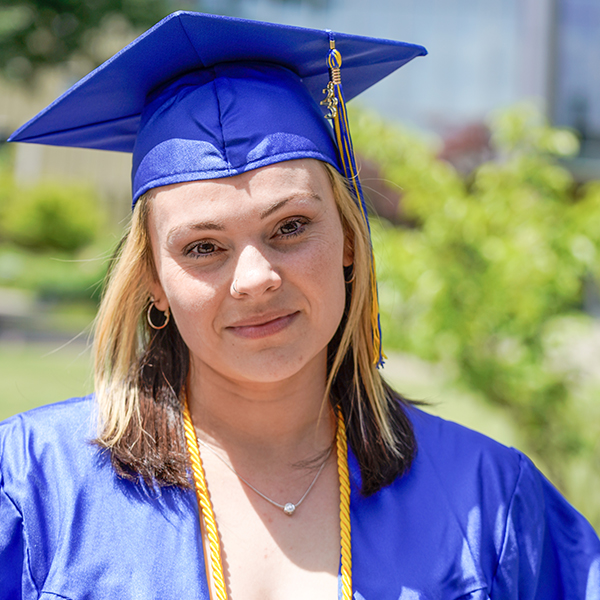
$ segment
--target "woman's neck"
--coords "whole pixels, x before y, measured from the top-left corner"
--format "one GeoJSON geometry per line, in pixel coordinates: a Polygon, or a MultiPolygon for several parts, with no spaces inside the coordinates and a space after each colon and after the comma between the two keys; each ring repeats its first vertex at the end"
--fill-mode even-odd
{"type": "Polygon", "coordinates": [[[335,420],[328,402],[324,400],[327,373],[325,356],[318,356],[301,371],[285,381],[267,382],[238,381],[223,376],[204,364],[192,363],[188,386],[188,399],[194,424],[202,440],[229,451],[242,450],[259,460],[262,454],[266,459],[276,457],[283,462],[309,460],[323,451],[331,444],[335,429],[335,420]]]}

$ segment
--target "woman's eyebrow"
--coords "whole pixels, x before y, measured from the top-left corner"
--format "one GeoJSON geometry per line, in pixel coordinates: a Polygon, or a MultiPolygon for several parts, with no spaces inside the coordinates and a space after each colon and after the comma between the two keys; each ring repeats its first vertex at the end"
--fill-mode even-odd
{"type": "Polygon", "coordinates": [[[184,234],[190,231],[224,231],[226,227],[222,224],[217,222],[207,221],[201,221],[192,223],[174,226],[167,234],[167,241],[171,242],[173,238],[179,235],[184,234]]]}
{"type": "Polygon", "coordinates": [[[260,213],[260,218],[261,220],[266,218],[281,208],[289,202],[294,200],[298,200],[307,199],[317,201],[321,203],[322,199],[317,193],[311,192],[304,192],[300,193],[294,194],[283,199],[275,202],[270,206],[260,213]]]}

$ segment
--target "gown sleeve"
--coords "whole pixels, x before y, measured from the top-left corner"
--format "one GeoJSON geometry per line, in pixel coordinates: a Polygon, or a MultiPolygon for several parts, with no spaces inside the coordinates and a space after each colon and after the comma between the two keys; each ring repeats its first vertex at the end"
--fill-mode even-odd
{"type": "Polygon", "coordinates": [[[520,471],[516,486],[509,505],[501,554],[490,594],[491,600],[600,600],[600,540],[591,526],[563,497],[556,489],[536,468],[528,458],[520,454],[520,471]]]}
{"type": "Polygon", "coordinates": [[[25,551],[22,524],[22,515],[5,490],[4,479],[2,471],[2,458],[1,435],[0,437],[0,600],[16,599],[22,597],[21,583],[22,577],[25,551]]]}

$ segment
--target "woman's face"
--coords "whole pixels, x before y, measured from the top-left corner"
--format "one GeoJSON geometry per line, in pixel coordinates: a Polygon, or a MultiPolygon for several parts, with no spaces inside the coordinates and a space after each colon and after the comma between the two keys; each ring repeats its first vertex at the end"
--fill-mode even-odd
{"type": "Polygon", "coordinates": [[[207,368],[230,380],[244,382],[273,382],[285,380],[305,369],[317,368],[322,372],[328,344],[340,323],[345,301],[343,267],[352,263],[351,250],[346,242],[328,175],[320,163],[310,158],[276,164],[229,178],[178,184],[157,188],[152,201],[149,226],[158,279],[151,289],[158,309],[164,310],[169,307],[185,342],[190,350],[193,366],[207,368]]]}

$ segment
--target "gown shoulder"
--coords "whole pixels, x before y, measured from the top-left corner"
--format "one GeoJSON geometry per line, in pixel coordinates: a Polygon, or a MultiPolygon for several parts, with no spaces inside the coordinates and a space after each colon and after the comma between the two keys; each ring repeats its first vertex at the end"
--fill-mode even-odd
{"type": "Polygon", "coordinates": [[[360,592],[364,598],[413,599],[417,600],[494,599],[547,600],[600,598],[600,540],[591,526],[564,498],[523,453],[459,425],[428,414],[415,408],[408,408],[418,447],[416,458],[409,473],[372,497],[362,497],[359,492],[360,477],[355,460],[351,459],[354,500],[353,540],[357,540],[358,565],[374,572],[381,569],[386,557],[394,556],[396,569],[388,573],[385,584],[379,587],[365,575],[360,578],[371,583],[360,592]],[[358,538],[369,538],[374,530],[381,532],[375,544],[361,543],[358,538]]]}

